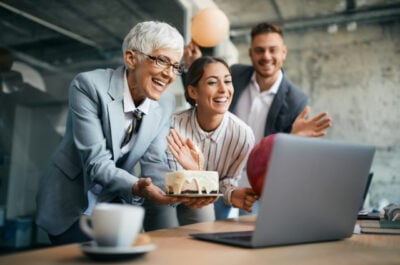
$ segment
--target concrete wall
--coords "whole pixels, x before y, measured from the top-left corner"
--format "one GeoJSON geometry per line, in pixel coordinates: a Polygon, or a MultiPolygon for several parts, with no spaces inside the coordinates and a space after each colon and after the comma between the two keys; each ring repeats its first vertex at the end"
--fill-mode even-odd
{"type": "MultiPolygon", "coordinates": [[[[314,114],[327,110],[333,119],[333,126],[329,131],[327,138],[375,145],[377,149],[372,168],[374,176],[367,202],[370,207],[381,208],[390,202],[400,203],[400,135],[398,131],[400,127],[400,21],[396,22],[376,25],[358,25],[356,30],[350,31],[340,27],[336,33],[330,34],[324,29],[316,29],[299,32],[285,32],[285,38],[289,52],[284,68],[290,79],[301,87],[310,97],[312,110],[314,114]]],[[[248,55],[248,44],[238,44],[240,62],[249,63],[248,55]]]]}

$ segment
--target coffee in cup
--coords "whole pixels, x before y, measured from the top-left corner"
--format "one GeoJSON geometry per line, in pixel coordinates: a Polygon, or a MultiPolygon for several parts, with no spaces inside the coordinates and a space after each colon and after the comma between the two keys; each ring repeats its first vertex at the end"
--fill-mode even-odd
{"type": "Polygon", "coordinates": [[[98,203],[93,210],[91,216],[86,215],[82,215],[80,221],[80,226],[84,233],[95,240],[99,246],[110,247],[128,247],[132,245],[141,229],[144,216],[144,208],[138,206],[109,203],[98,203]],[[90,221],[91,225],[87,222],[90,221]]]}

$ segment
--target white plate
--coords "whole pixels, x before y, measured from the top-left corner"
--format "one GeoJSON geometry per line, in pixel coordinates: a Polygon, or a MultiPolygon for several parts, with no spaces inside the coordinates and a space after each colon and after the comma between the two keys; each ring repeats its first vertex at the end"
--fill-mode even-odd
{"type": "Polygon", "coordinates": [[[179,197],[219,197],[224,195],[221,193],[215,194],[217,193],[212,193],[214,194],[167,194],[168,196],[179,197]]]}
{"type": "Polygon", "coordinates": [[[79,245],[79,249],[87,256],[96,260],[109,260],[124,259],[128,259],[143,255],[144,254],[155,249],[157,245],[151,244],[141,246],[123,247],[107,247],[97,246],[97,244],[94,240],[89,242],[86,242],[79,245]]]}

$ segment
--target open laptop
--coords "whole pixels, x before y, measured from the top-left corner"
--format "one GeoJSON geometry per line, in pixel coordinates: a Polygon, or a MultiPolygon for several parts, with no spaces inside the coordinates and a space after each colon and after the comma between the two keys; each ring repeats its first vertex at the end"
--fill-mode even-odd
{"type": "Polygon", "coordinates": [[[190,234],[197,239],[244,247],[253,248],[344,239],[352,235],[358,212],[363,202],[363,198],[375,150],[373,146],[334,141],[317,138],[308,138],[279,133],[275,140],[261,199],[260,207],[256,222],[254,231],[212,233],[190,234]]]}

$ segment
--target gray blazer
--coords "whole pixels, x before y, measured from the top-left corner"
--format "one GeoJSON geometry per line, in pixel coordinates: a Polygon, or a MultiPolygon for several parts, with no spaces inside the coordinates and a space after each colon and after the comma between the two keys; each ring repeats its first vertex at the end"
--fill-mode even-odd
{"type": "Polygon", "coordinates": [[[164,188],[164,173],[169,170],[165,152],[167,148],[166,136],[169,132],[171,116],[175,108],[175,100],[172,94],[165,91],[159,101],[152,101],[149,113],[145,115],[132,150],[122,159],[117,160],[120,156],[120,142],[125,132],[124,127],[123,96],[124,66],[115,70],[109,69],[96,70],[79,74],[72,82],[69,89],[69,110],[64,138],[56,150],[45,172],[40,181],[37,199],[37,224],[50,234],[57,235],[65,231],[75,222],[88,207],[87,192],[96,184],[100,184],[104,188],[98,195],[98,201],[107,202],[115,199],[132,202],[132,186],[138,179],[134,174],[133,169],[136,163],[140,163],[142,176],[151,177],[154,184],[164,188]]]}
{"type": "MultiPolygon", "coordinates": [[[[264,136],[279,132],[290,133],[293,124],[297,116],[301,113],[308,103],[308,97],[297,87],[290,82],[283,72],[283,78],[277,94],[275,96],[268,114],[264,132],[264,136]]],[[[236,64],[231,67],[233,85],[235,90],[230,108],[231,112],[235,113],[235,109],[239,98],[249,83],[254,72],[254,68],[248,65],[236,64]]]]}

